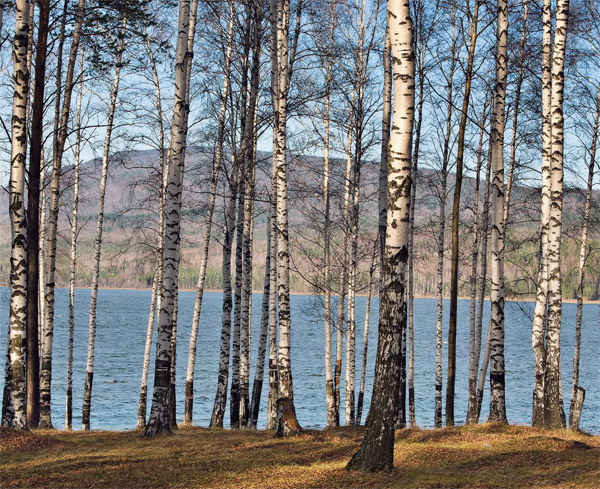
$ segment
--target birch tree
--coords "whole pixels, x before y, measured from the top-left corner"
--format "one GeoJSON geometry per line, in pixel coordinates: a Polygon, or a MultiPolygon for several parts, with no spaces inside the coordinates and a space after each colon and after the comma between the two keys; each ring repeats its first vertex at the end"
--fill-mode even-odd
{"type": "Polygon", "coordinates": [[[274,174],[277,183],[276,218],[277,254],[277,291],[279,310],[279,334],[278,357],[279,397],[289,399],[294,423],[298,425],[295,414],[293,400],[293,388],[290,349],[290,338],[291,328],[289,278],[290,267],[288,224],[286,138],[287,118],[287,101],[300,28],[302,0],[298,1],[296,8],[295,29],[290,50],[289,45],[289,28],[290,0],[271,0],[270,8],[271,34],[271,58],[272,102],[274,114],[273,146],[274,174]]]}
{"type": "Polygon", "coordinates": [[[123,17],[121,30],[118,36],[119,41],[115,59],[115,71],[112,85],[103,152],[98,207],[96,234],[94,252],[94,265],[92,275],[92,283],[89,314],[89,332],[87,358],[82,414],[82,430],[90,430],[90,419],[93,379],[97,310],[98,287],[100,268],[106,187],[110,160],[110,152],[117,100],[121,75],[123,53],[125,49],[125,36],[127,25],[127,18],[123,17]]]}
{"type": "Polygon", "coordinates": [[[188,362],[186,376],[184,418],[184,424],[192,424],[194,390],[194,376],[196,357],[196,349],[206,273],[213,217],[216,199],[218,179],[223,160],[225,129],[227,109],[227,100],[230,87],[230,72],[234,22],[233,9],[233,2],[229,7],[229,22],[224,67],[224,80],[222,88],[216,149],[214,158],[207,214],[205,218],[205,227],[197,285],[189,347],[188,362]]]}
{"type": "Polygon", "coordinates": [[[439,225],[437,237],[437,267],[436,276],[437,298],[436,327],[436,368],[434,421],[435,427],[442,427],[442,338],[443,316],[443,280],[445,241],[447,182],[450,153],[450,147],[452,132],[452,118],[454,107],[454,80],[457,58],[456,9],[456,5],[454,1],[451,6],[451,31],[450,62],[447,78],[447,104],[440,180],[439,201],[440,205],[439,212],[439,225]]]}
{"type": "Polygon", "coordinates": [[[474,63],[478,33],[478,25],[480,0],[476,0],[473,12],[469,12],[469,49],[465,77],[465,85],[458,136],[458,141],[456,167],[456,179],[454,191],[452,211],[452,225],[451,232],[452,236],[449,322],[448,335],[448,357],[446,399],[446,426],[454,426],[454,409],[456,362],[456,339],[458,284],[459,239],[460,202],[462,187],[466,127],[468,120],[468,112],[474,68],[474,63]]]}
{"type": "Polygon", "coordinates": [[[556,428],[565,427],[565,420],[562,398],[560,363],[560,335],[562,312],[560,253],[562,214],[564,125],[563,111],[564,64],[569,6],[569,0],[559,0],[557,4],[554,39],[552,44],[552,16],[550,0],[544,0],[543,7],[542,72],[542,193],[541,216],[541,262],[532,332],[532,343],[534,354],[535,376],[532,424],[537,427],[542,426],[556,428]]]}
{"type": "Polygon", "coordinates": [[[497,16],[496,75],[492,111],[492,120],[490,133],[491,143],[491,155],[493,172],[492,191],[492,233],[491,237],[492,249],[491,283],[492,283],[490,299],[491,303],[490,372],[490,383],[491,395],[489,420],[498,422],[507,423],[505,401],[504,331],[504,203],[504,160],[503,156],[507,67],[508,13],[508,3],[504,0],[497,0],[497,16]]]}
{"type": "Polygon", "coordinates": [[[577,294],[577,304],[575,338],[573,362],[572,387],[571,394],[569,416],[569,428],[573,430],[578,430],[585,389],[579,385],[579,373],[581,346],[582,316],[583,314],[583,288],[585,272],[585,267],[588,256],[588,236],[591,201],[593,185],[594,172],[596,163],[596,154],[600,121],[600,90],[599,88],[596,106],[589,158],[587,187],[585,200],[582,231],[581,229],[577,294]]]}
{"type": "Polygon", "coordinates": [[[381,297],[378,346],[371,408],[368,415],[362,445],[347,465],[350,470],[373,471],[389,470],[393,469],[394,429],[398,397],[398,379],[400,359],[400,334],[406,319],[406,310],[403,306],[405,300],[406,272],[408,249],[408,224],[410,200],[412,136],[414,113],[414,68],[413,27],[409,2],[390,0],[388,4],[388,13],[387,17],[393,67],[393,120],[388,153],[387,217],[383,276],[383,292],[381,297]]]}
{"type": "Polygon", "coordinates": [[[47,262],[45,276],[46,281],[44,285],[45,310],[44,329],[42,336],[42,344],[40,386],[40,428],[51,428],[51,390],[52,368],[52,347],[54,322],[56,258],[57,237],[62,159],[68,134],[68,128],[70,113],[71,97],[75,83],[74,78],[75,69],[86,5],[86,0],[79,0],[69,55],[60,115],[60,120],[56,126],[53,137],[52,171],[50,189],[49,216],[46,251],[47,255],[47,262]]]}
{"type": "Polygon", "coordinates": [[[11,167],[9,185],[9,216],[11,224],[11,262],[10,282],[11,286],[8,347],[7,384],[8,399],[2,423],[12,429],[27,429],[26,396],[27,286],[27,233],[24,196],[26,151],[27,147],[27,111],[26,102],[29,96],[29,71],[27,67],[27,51],[29,39],[29,13],[30,5],[28,0],[16,0],[15,5],[15,31],[13,47],[13,100],[11,134],[11,167]]]}
{"type": "Polygon", "coordinates": [[[82,51],[80,62],[80,78],[78,90],[76,118],[76,126],[75,131],[76,135],[74,163],[73,201],[71,223],[70,258],[69,277],[69,328],[67,362],[66,398],[65,413],[65,430],[72,430],[72,407],[73,397],[72,392],[75,316],[75,296],[78,224],[80,172],[80,166],[82,139],[82,124],[81,119],[83,92],[84,56],[82,51]]]}
{"type": "Polygon", "coordinates": [[[30,153],[28,176],[27,227],[27,417],[28,427],[37,428],[39,424],[39,349],[38,345],[39,311],[39,210],[41,161],[43,137],[44,98],[46,75],[47,41],[49,28],[50,6],[49,0],[38,1],[39,11],[36,50],[35,71],[32,107],[30,153]]]}
{"type": "Polygon", "coordinates": [[[175,101],[171,129],[171,135],[168,156],[170,160],[167,184],[167,198],[165,210],[165,236],[163,260],[163,282],[161,290],[161,307],[158,326],[153,399],[150,417],[145,430],[145,436],[149,437],[162,433],[169,433],[171,428],[170,409],[171,363],[171,338],[173,327],[179,263],[179,253],[182,185],[187,131],[187,118],[189,110],[188,88],[190,71],[188,67],[193,53],[191,49],[195,32],[195,20],[198,3],[194,0],[180,0],[177,45],[175,68],[175,101]]]}

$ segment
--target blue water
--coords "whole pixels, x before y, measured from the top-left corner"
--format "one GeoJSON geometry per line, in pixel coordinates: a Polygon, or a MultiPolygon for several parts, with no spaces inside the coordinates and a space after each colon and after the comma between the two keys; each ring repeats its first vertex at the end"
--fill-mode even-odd
{"type": "MultiPolygon", "coordinates": [[[[99,290],[94,380],[91,421],[92,429],[130,429],[136,425],[141,370],[144,348],[150,292],[142,290],[99,290]]],[[[315,297],[294,295],[291,300],[292,314],[292,365],[296,410],[300,423],[307,427],[323,427],[326,422],[324,371],[324,334],[318,301],[315,297]]],[[[533,303],[506,303],[506,403],[509,422],[515,424],[530,424],[532,404],[533,360],[531,348],[531,322],[521,308],[531,314],[533,303]]],[[[218,367],[222,301],[221,292],[205,293],[198,342],[195,384],[194,424],[208,426],[214,399],[218,367]]],[[[436,301],[432,299],[415,299],[415,372],[416,422],[421,427],[432,427],[434,410],[436,301]]],[[[600,434],[600,335],[598,305],[585,305],[583,313],[583,327],[580,384],[587,390],[581,426],[587,432],[600,434]]],[[[52,417],[54,426],[61,429],[64,424],[64,414],[68,324],[68,290],[57,289],[56,300],[52,397],[52,417]]],[[[74,428],[80,426],[88,332],[89,289],[81,289],[76,291],[76,327],[74,347],[74,428]]],[[[469,344],[469,301],[458,301],[457,378],[455,411],[457,425],[464,422],[467,398],[469,344]]],[[[183,398],[189,336],[193,312],[194,292],[181,292],[179,303],[177,374],[178,420],[183,418],[183,398]]],[[[570,394],[576,304],[563,304],[562,351],[563,389],[567,413],[570,394]]],[[[364,412],[368,409],[371,395],[377,333],[378,299],[373,298],[364,412]]],[[[357,389],[360,378],[365,298],[357,299],[357,389]]],[[[253,294],[252,363],[256,360],[262,294],[253,294]]],[[[0,321],[3,331],[8,322],[8,288],[0,290],[0,321]]],[[[258,428],[265,426],[267,386],[265,381],[258,428]]],[[[489,397],[487,385],[481,419],[487,419],[489,397]]],[[[0,335],[0,352],[6,352],[6,333],[0,335]]],[[[446,370],[446,343],[444,339],[443,365],[446,370]]],[[[153,374],[151,369],[149,380],[151,393],[153,374]]],[[[0,392],[4,382],[4,373],[0,377],[0,392]]],[[[154,363],[154,346],[151,368],[154,363]]]]}

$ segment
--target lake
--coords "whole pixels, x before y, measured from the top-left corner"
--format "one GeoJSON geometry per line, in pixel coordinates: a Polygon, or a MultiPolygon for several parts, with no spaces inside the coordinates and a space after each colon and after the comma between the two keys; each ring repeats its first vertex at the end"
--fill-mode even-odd
{"type": "MultiPolygon", "coordinates": [[[[136,424],[141,372],[146,332],[150,292],[146,290],[100,290],[98,299],[96,349],[91,421],[92,429],[120,430],[133,428],[136,424]]],[[[305,427],[324,427],[326,423],[324,368],[324,334],[317,297],[293,295],[291,299],[292,325],[292,367],[296,408],[299,421],[305,427]]],[[[529,424],[531,419],[533,378],[533,357],[531,347],[531,315],[534,304],[507,302],[506,307],[506,331],[505,344],[507,417],[511,424],[529,424]]],[[[222,300],[221,292],[206,292],[204,296],[197,351],[194,409],[194,425],[208,426],[213,406],[218,369],[222,300]]],[[[417,425],[432,428],[434,417],[436,299],[415,299],[415,395],[417,425]]],[[[600,435],[600,334],[598,305],[584,305],[580,381],[587,393],[580,428],[600,435]]],[[[68,321],[68,289],[57,289],[53,361],[52,416],[54,427],[62,428],[64,424],[68,321]]],[[[80,427],[88,335],[89,289],[77,289],[76,294],[76,327],[74,344],[73,427],[80,427]]],[[[469,301],[458,300],[456,395],[455,408],[456,424],[464,423],[467,401],[469,345],[469,301]]],[[[185,376],[195,292],[180,292],[179,306],[177,371],[177,418],[182,420],[185,376]]],[[[570,396],[576,304],[564,304],[561,343],[564,400],[567,417],[570,396]]],[[[373,298],[364,413],[368,410],[371,395],[377,337],[378,298],[373,298]]],[[[252,382],[260,323],[262,294],[254,294],[252,313],[252,382]]],[[[357,297],[357,390],[360,378],[365,297],[357,297]]],[[[0,322],[5,332],[8,324],[8,288],[0,288],[0,322]]],[[[258,428],[264,427],[266,422],[265,407],[268,387],[265,380],[258,428]]],[[[486,386],[481,419],[487,419],[490,388],[486,386]]],[[[444,330],[443,370],[445,374],[447,358],[447,330],[444,330]]],[[[148,391],[151,397],[155,348],[153,346],[148,391]]],[[[0,334],[0,352],[6,352],[6,332],[0,334]]],[[[489,316],[489,302],[485,308],[484,326],[489,316]]],[[[444,301],[446,325],[449,304],[444,301]]],[[[4,371],[0,377],[0,392],[4,383],[4,371]]]]}

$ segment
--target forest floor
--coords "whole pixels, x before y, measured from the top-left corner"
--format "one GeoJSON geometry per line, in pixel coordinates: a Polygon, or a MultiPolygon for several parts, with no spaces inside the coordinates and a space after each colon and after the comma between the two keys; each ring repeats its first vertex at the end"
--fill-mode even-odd
{"type": "Polygon", "coordinates": [[[30,433],[12,433],[5,429],[0,429],[0,487],[49,488],[345,488],[422,488],[426,487],[445,488],[467,487],[474,488],[596,488],[600,486],[600,437],[566,431],[539,430],[526,427],[483,424],[478,426],[425,430],[414,429],[397,431],[394,471],[381,474],[363,474],[344,470],[344,466],[360,444],[362,428],[342,428],[321,431],[311,430],[300,436],[288,439],[275,439],[270,431],[238,431],[198,428],[175,429],[172,435],[146,439],[138,431],[118,432],[96,431],[87,432],[37,431],[30,433]]]}

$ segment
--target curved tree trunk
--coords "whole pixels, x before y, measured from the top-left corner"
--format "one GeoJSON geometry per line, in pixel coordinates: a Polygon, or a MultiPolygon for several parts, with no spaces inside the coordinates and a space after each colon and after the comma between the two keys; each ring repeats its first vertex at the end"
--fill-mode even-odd
{"type": "Polygon", "coordinates": [[[572,388],[571,394],[569,418],[569,428],[573,430],[579,430],[579,418],[576,413],[578,406],[577,402],[578,394],[578,390],[582,389],[579,385],[579,370],[581,339],[583,304],[583,289],[585,266],[588,255],[587,248],[587,239],[589,224],[590,208],[593,185],[594,169],[596,162],[596,152],[598,141],[598,137],[600,118],[600,91],[599,89],[596,105],[596,111],[590,151],[590,157],[587,187],[581,236],[579,270],[578,284],[577,291],[577,303],[576,324],[573,363],[572,388]]]}
{"type": "Polygon", "coordinates": [[[123,52],[125,47],[124,43],[126,24],[125,17],[122,23],[121,38],[116,57],[116,66],[110,102],[102,162],[102,168],[99,197],[93,273],[89,317],[89,333],[87,359],[82,415],[82,430],[90,430],[90,421],[91,401],[93,381],[97,302],[103,228],[105,195],[110,157],[110,148],[119,86],[123,52]]]}
{"type": "MultiPolygon", "coordinates": [[[[66,390],[65,430],[72,430],[72,404],[73,398],[72,393],[73,361],[74,338],[75,322],[75,297],[76,275],[77,246],[78,226],[78,213],[79,195],[80,173],[79,168],[80,164],[81,144],[82,137],[81,132],[81,113],[83,93],[83,81],[80,79],[78,91],[76,119],[76,136],[74,170],[74,188],[71,227],[69,289],[69,330],[66,390]]],[[[80,64],[81,76],[84,72],[84,58],[82,49],[82,54],[80,60],[80,64]]]]}
{"type": "Polygon", "coordinates": [[[383,291],[380,308],[379,336],[372,401],[366,424],[364,437],[360,448],[347,465],[348,469],[366,471],[392,470],[393,466],[394,428],[397,408],[400,358],[401,326],[406,320],[405,298],[406,272],[408,253],[408,223],[410,200],[412,136],[414,113],[414,70],[413,29],[408,2],[392,0],[388,2],[388,28],[390,34],[394,74],[393,119],[388,166],[387,220],[383,276],[383,291]]]}

